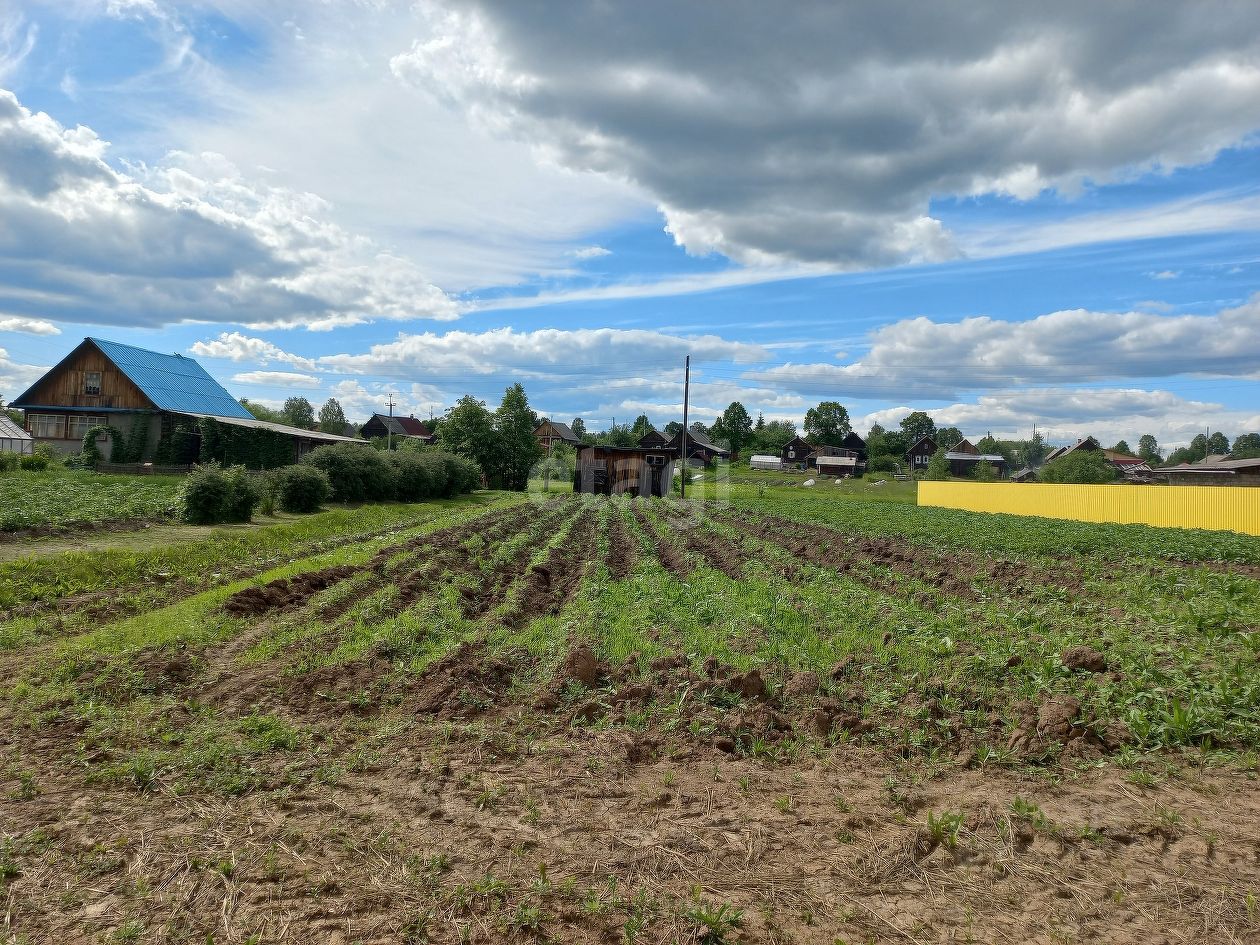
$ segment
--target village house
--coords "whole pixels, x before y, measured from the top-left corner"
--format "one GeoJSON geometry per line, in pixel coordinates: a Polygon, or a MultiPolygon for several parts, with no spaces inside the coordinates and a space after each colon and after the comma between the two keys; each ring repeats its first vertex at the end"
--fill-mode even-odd
{"type": "Polygon", "coordinates": [[[435,435],[426,423],[411,416],[404,417],[374,413],[361,429],[361,435],[366,439],[371,439],[390,436],[397,437],[413,438],[428,444],[435,442],[435,435]]]}
{"type": "MultiPolygon", "coordinates": [[[[716,459],[729,459],[730,451],[714,443],[703,430],[693,427],[686,435],[687,465],[708,467],[716,459]]],[[[682,448],[682,431],[678,431],[667,443],[666,447],[678,455],[682,448]]]]}
{"type": "Polygon", "coordinates": [[[781,450],[780,459],[784,464],[793,465],[803,465],[814,452],[815,446],[799,435],[786,443],[781,450]]]}
{"type": "Polygon", "coordinates": [[[652,429],[639,438],[637,445],[644,448],[653,449],[659,449],[664,447],[668,444],[669,440],[665,435],[654,429],[652,429]]]}
{"type": "Polygon", "coordinates": [[[574,475],[574,491],[580,493],[610,495],[630,494],[646,498],[669,496],[671,489],[677,452],[670,448],[620,447],[592,445],[581,447],[578,451],[574,475]]]}
{"type": "MultiPolygon", "coordinates": [[[[191,429],[185,444],[186,454],[173,459],[181,465],[196,461],[199,435],[195,421],[210,418],[229,426],[268,431],[291,439],[293,462],[315,446],[333,442],[365,442],[353,438],[257,420],[195,360],[179,354],[163,354],[103,339],[87,338],[9,405],[24,410],[25,428],[37,443],[46,443],[66,454],[79,453],[84,435],[94,427],[109,426],[130,437],[138,431],[145,444],[140,453],[140,461],[151,461],[160,442],[169,441],[177,424],[183,423],[191,429]]],[[[108,460],[115,445],[111,442],[100,443],[101,452],[108,460]]]]}
{"type": "Polygon", "coordinates": [[[582,445],[581,440],[568,425],[562,423],[544,419],[535,430],[534,434],[543,450],[549,452],[556,445],[564,443],[577,447],[582,445]]]}
{"type": "Polygon", "coordinates": [[[1006,459],[1000,454],[984,454],[968,439],[964,438],[946,453],[951,475],[962,478],[969,478],[973,476],[976,468],[981,462],[987,462],[991,464],[999,478],[1004,478],[1008,471],[1006,459]]]}
{"type": "Polygon", "coordinates": [[[910,469],[911,474],[917,474],[925,472],[931,457],[937,450],[937,444],[933,436],[922,436],[905,452],[904,457],[910,469]]]}

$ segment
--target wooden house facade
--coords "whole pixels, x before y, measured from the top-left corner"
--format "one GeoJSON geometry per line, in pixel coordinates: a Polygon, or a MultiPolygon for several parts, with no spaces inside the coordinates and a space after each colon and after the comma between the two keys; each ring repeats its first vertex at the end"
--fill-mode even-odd
{"type": "Polygon", "coordinates": [[[815,446],[802,437],[796,436],[784,445],[780,453],[780,458],[783,463],[791,465],[804,465],[815,450],[815,446]]]}
{"type": "Polygon", "coordinates": [[[905,452],[904,457],[912,473],[916,474],[925,472],[931,457],[937,450],[936,440],[930,436],[922,436],[905,452]]]}
{"type": "Polygon", "coordinates": [[[999,478],[1005,478],[1008,471],[1008,467],[1005,457],[999,454],[984,454],[969,440],[964,438],[946,453],[951,475],[963,478],[972,477],[979,463],[988,462],[994,469],[999,478]]]}
{"type": "Polygon", "coordinates": [[[550,420],[543,420],[535,430],[534,434],[543,450],[548,452],[556,445],[564,443],[577,447],[581,446],[582,442],[568,425],[550,420]]]}
{"type": "Polygon", "coordinates": [[[579,448],[574,473],[574,491],[579,493],[609,495],[630,494],[646,498],[669,496],[671,489],[677,452],[669,448],[617,447],[593,445],[579,448]]]}
{"type": "Polygon", "coordinates": [[[669,438],[659,431],[652,429],[639,438],[637,445],[644,448],[651,449],[660,449],[666,447],[669,442],[669,438]]]}

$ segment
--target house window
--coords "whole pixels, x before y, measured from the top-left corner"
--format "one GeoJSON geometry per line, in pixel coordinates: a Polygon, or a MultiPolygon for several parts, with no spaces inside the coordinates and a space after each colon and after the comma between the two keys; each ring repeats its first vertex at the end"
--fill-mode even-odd
{"type": "Polygon", "coordinates": [[[72,439],[81,439],[92,427],[104,426],[107,422],[105,417],[93,416],[71,415],[68,419],[68,425],[67,438],[72,439]]]}
{"type": "Polygon", "coordinates": [[[33,437],[51,439],[64,439],[65,418],[59,415],[28,414],[28,428],[33,437]]]}
{"type": "Polygon", "coordinates": [[[84,395],[101,395],[102,372],[96,371],[84,371],[84,378],[83,391],[84,395]]]}
{"type": "Polygon", "coordinates": [[[793,449],[788,451],[788,458],[790,459],[794,459],[797,452],[793,449]]]}

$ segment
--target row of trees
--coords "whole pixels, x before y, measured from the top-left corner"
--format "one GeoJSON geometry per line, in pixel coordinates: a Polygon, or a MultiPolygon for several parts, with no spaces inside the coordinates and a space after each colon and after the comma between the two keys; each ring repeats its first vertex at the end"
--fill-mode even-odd
{"type": "Polygon", "coordinates": [[[330,398],[321,406],[318,412],[307,398],[298,396],[288,398],[280,410],[275,410],[264,405],[242,398],[239,402],[257,419],[309,430],[316,430],[341,435],[345,433],[348,422],[343,409],[338,400],[330,398]]]}

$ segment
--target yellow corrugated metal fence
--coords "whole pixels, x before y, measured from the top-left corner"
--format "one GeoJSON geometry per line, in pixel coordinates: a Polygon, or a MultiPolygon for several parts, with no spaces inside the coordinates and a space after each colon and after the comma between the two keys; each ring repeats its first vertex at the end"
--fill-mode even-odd
{"type": "Polygon", "coordinates": [[[1225,530],[1260,535],[1260,487],[1031,484],[1013,483],[974,483],[925,481],[918,483],[918,504],[991,513],[1000,513],[1095,522],[1134,523],[1165,527],[1225,530]]]}

